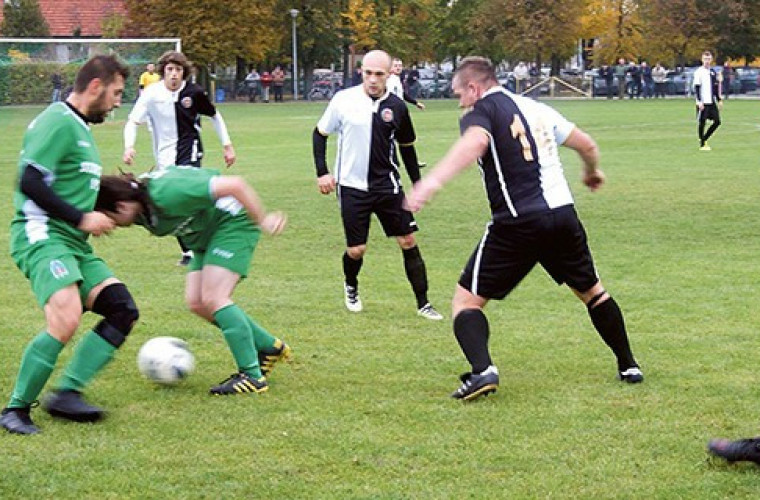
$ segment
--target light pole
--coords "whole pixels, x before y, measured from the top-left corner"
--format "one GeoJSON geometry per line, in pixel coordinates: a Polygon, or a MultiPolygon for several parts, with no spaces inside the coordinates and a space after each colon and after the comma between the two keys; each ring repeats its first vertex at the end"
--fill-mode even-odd
{"type": "Polygon", "coordinates": [[[292,34],[293,56],[293,85],[294,101],[298,102],[298,79],[297,56],[297,46],[296,23],[296,19],[300,11],[296,9],[292,9],[289,11],[292,18],[292,34]]]}

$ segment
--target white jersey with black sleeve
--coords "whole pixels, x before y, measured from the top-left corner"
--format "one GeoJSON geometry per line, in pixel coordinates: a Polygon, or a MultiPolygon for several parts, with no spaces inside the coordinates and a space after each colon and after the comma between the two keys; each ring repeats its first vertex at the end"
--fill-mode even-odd
{"type": "Polygon", "coordinates": [[[558,112],[546,105],[495,86],[488,91],[460,121],[460,129],[463,134],[469,127],[478,127],[488,135],[490,145],[486,153],[478,160],[494,220],[514,220],[573,204],[573,198],[561,164],[558,148],[567,138],[575,127],[558,112]]]}
{"type": "Polygon", "coordinates": [[[719,100],[717,73],[713,68],[708,68],[704,66],[700,66],[694,73],[693,84],[693,88],[697,103],[712,105],[719,100]]]}
{"type": "Polygon", "coordinates": [[[318,132],[325,136],[338,131],[338,148],[334,169],[334,175],[338,185],[373,192],[399,193],[401,189],[399,163],[396,154],[396,145],[411,145],[416,139],[414,129],[405,103],[398,97],[388,91],[381,97],[374,99],[366,94],[363,86],[359,85],[338,92],[332,99],[317,125],[318,132]]]}

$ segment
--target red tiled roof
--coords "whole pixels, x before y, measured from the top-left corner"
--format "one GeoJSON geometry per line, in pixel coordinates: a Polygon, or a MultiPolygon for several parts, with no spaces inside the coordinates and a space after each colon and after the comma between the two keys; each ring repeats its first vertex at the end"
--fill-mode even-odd
{"type": "MultiPolygon", "coordinates": [[[[76,29],[80,29],[80,36],[89,37],[102,37],[102,20],[114,14],[120,14],[126,18],[127,13],[124,0],[39,0],[40,9],[50,28],[50,35],[54,37],[72,37],[76,29]]],[[[0,9],[0,22],[2,22],[2,9],[0,9]]]]}

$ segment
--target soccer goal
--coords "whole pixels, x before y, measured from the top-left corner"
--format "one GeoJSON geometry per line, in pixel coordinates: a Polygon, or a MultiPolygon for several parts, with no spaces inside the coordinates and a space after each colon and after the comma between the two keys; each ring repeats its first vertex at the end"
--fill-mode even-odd
{"type": "Polygon", "coordinates": [[[95,55],[102,54],[116,54],[130,66],[130,77],[125,89],[124,100],[129,101],[136,97],[139,76],[145,69],[147,63],[157,61],[161,54],[169,50],[181,50],[181,38],[107,39],[45,38],[0,38],[0,105],[39,104],[63,97],[72,85],[77,71],[86,60],[95,55]],[[53,92],[60,87],[60,93],[53,92]]]}

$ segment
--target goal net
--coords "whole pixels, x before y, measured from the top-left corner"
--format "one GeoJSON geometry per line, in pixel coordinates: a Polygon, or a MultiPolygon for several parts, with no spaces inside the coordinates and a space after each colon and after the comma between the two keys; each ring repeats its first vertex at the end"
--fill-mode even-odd
{"type": "Polygon", "coordinates": [[[130,77],[125,86],[124,101],[132,101],[136,98],[139,77],[149,62],[156,62],[162,53],[169,50],[181,50],[181,40],[176,38],[131,39],[21,38],[0,38],[0,105],[40,104],[49,102],[58,96],[63,97],[73,84],[76,73],[83,63],[91,57],[100,54],[116,54],[130,66],[130,77]],[[54,94],[54,89],[60,85],[61,92],[54,94]]]}

